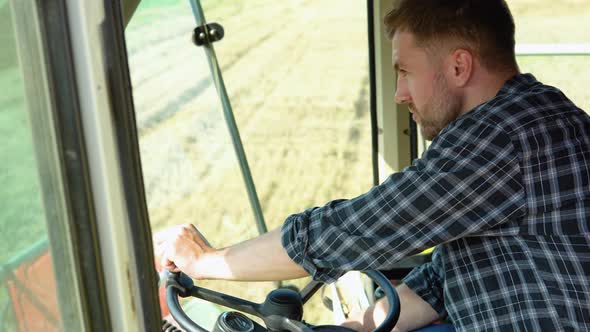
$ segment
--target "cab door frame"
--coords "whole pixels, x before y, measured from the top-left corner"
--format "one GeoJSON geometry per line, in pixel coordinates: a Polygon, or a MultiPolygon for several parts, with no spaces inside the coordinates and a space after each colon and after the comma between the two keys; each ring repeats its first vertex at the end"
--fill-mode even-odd
{"type": "Polygon", "coordinates": [[[385,34],[382,19],[400,0],[367,0],[368,11],[369,55],[371,94],[370,101],[373,147],[373,163],[374,185],[379,184],[392,173],[401,171],[405,167],[410,165],[412,160],[417,156],[417,145],[418,135],[415,124],[412,120],[407,106],[396,104],[395,99],[397,76],[391,64],[392,54],[392,44],[385,34]]]}
{"type": "Polygon", "coordinates": [[[144,190],[135,117],[124,35],[124,22],[121,1],[91,1],[65,0],[72,41],[73,56],[81,103],[81,119],[89,159],[90,181],[97,213],[97,226],[110,316],[114,330],[150,330],[160,326],[161,319],[158,298],[151,238],[151,232],[144,190]]]}
{"type": "Polygon", "coordinates": [[[124,24],[121,1],[37,0],[9,0],[16,29],[19,55],[33,131],[36,157],[47,219],[47,226],[61,316],[64,330],[98,331],[117,330],[159,330],[161,322],[149,222],[145,197],[124,37],[124,24]]]}

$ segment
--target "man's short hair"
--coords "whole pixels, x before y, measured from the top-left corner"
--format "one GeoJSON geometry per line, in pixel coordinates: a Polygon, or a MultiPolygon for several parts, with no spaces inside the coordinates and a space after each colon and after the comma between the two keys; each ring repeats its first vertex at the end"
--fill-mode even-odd
{"type": "Polygon", "coordinates": [[[513,70],[517,68],[515,56],[515,30],[514,21],[506,2],[502,0],[401,0],[398,6],[388,13],[384,19],[387,35],[391,39],[397,30],[404,31],[412,33],[418,42],[418,46],[433,50],[438,49],[448,43],[454,47],[467,48],[480,58],[483,66],[490,70],[513,70]]]}

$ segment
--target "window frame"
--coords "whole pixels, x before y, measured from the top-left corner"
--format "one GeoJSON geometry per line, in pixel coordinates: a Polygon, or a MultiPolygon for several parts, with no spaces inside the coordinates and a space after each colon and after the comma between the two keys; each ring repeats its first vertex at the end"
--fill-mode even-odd
{"type": "Polygon", "coordinates": [[[145,198],[124,37],[124,23],[120,1],[81,2],[76,0],[9,0],[14,19],[18,50],[32,131],[43,202],[46,212],[48,236],[56,278],[56,289],[64,330],[100,331],[113,330],[152,330],[161,324],[150,229],[145,198]]]}
{"type": "Polygon", "coordinates": [[[66,13],[64,3],[59,1],[12,0],[10,4],[12,12],[20,64],[23,78],[36,158],[49,242],[62,324],[65,330],[107,330],[111,327],[106,305],[100,258],[96,241],[95,215],[88,183],[78,179],[86,177],[88,167],[84,151],[84,142],[81,135],[78,98],[71,60],[72,55],[66,25],[58,22],[66,22],[66,13]]]}
{"type": "Polygon", "coordinates": [[[417,148],[418,134],[407,105],[396,104],[394,96],[396,91],[397,75],[393,70],[391,65],[392,53],[391,41],[385,36],[382,20],[386,13],[397,5],[400,0],[367,0],[369,26],[368,28],[370,75],[371,88],[370,105],[372,124],[373,154],[373,164],[374,184],[378,185],[394,172],[398,172],[410,165],[412,160],[417,157],[417,148]]]}
{"type": "Polygon", "coordinates": [[[124,35],[124,24],[121,1],[82,2],[75,0],[63,0],[68,10],[69,33],[72,39],[74,64],[81,102],[81,119],[90,167],[89,177],[97,213],[97,226],[101,260],[103,265],[109,313],[114,330],[148,330],[161,325],[161,316],[158,303],[157,282],[151,238],[151,232],[144,192],[140,159],[124,35]]]}

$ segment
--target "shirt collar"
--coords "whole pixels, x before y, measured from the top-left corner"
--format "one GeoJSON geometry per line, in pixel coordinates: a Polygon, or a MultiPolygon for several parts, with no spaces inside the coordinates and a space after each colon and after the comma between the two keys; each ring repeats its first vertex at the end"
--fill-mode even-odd
{"type": "Polygon", "coordinates": [[[539,83],[535,77],[529,73],[524,74],[518,74],[516,75],[506,82],[504,84],[497,94],[497,96],[506,94],[510,94],[525,90],[535,84],[539,83]]]}

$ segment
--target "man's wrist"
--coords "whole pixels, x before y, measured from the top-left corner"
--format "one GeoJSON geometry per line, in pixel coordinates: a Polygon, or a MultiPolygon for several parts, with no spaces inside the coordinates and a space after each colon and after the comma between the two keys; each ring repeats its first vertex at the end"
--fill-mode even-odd
{"type": "Polygon", "coordinates": [[[226,249],[213,249],[210,251],[203,253],[193,266],[193,277],[196,279],[231,279],[231,271],[228,266],[225,256],[227,251],[226,249]]]}

